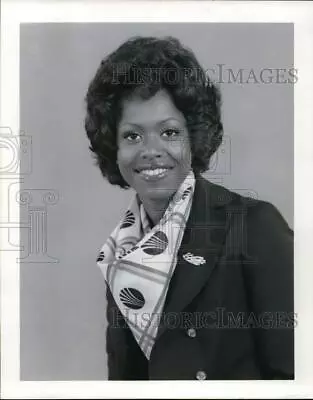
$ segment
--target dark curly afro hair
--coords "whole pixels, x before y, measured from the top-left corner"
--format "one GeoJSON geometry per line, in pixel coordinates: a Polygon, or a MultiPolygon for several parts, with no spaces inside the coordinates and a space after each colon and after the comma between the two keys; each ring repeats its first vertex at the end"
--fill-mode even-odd
{"type": "Polygon", "coordinates": [[[147,100],[162,89],[167,90],[174,104],[184,115],[189,133],[192,157],[192,169],[196,175],[207,170],[209,166],[210,159],[221,143],[223,132],[220,107],[220,93],[216,86],[209,80],[192,51],[184,47],[177,38],[169,37],[160,38],[150,37],[135,37],[128,40],[107,57],[103,59],[94,77],[89,85],[85,100],[87,111],[85,121],[85,129],[90,142],[90,149],[95,155],[96,163],[99,167],[103,176],[107,178],[110,183],[125,188],[129,187],[121,175],[117,163],[117,146],[116,129],[121,113],[121,106],[122,100],[135,93],[147,100]]]}

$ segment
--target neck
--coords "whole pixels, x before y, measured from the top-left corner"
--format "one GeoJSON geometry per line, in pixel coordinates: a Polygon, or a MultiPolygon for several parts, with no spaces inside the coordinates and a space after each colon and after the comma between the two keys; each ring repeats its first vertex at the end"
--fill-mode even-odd
{"type": "Polygon", "coordinates": [[[145,199],[141,199],[142,202],[145,210],[153,226],[155,226],[160,220],[163,216],[168,206],[169,202],[169,200],[171,199],[154,201],[145,199]]]}

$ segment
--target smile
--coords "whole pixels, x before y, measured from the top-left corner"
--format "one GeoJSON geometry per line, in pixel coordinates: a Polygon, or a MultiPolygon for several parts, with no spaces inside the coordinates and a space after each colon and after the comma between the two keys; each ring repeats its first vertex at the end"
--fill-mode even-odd
{"type": "Polygon", "coordinates": [[[145,169],[140,171],[139,174],[142,177],[146,180],[157,180],[162,178],[166,176],[169,170],[168,168],[158,168],[156,169],[145,169]]]}

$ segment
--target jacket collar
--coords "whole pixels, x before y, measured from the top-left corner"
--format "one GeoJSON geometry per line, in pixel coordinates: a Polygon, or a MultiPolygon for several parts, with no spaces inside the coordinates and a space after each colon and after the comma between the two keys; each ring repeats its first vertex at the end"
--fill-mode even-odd
{"type": "MultiPolygon", "coordinates": [[[[185,308],[208,282],[216,264],[229,226],[229,219],[226,210],[226,206],[232,199],[233,193],[222,187],[209,182],[201,176],[196,178],[196,183],[192,206],[180,248],[177,257],[177,264],[171,280],[163,310],[163,316],[169,313],[177,313],[176,316],[185,308]],[[206,261],[202,264],[196,265],[186,260],[184,257],[188,253],[201,257],[206,261]]],[[[168,329],[161,319],[156,340],[168,329]]]]}

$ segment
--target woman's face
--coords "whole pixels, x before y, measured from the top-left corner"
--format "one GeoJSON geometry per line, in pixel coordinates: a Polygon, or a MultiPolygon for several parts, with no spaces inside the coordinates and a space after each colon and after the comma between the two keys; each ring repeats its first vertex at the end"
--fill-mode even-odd
{"type": "Polygon", "coordinates": [[[191,169],[191,153],[189,137],[185,119],[182,113],[176,108],[169,95],[165,90],[161,90],[148,100],[144,100],[135,95],[125,100],[122,104],[122,115],[117,127],[117,138],[118,150],[117,159],[120,172],[124,179],[138,194],[141,200],[165,202],[174,194],[191,169]]]}

